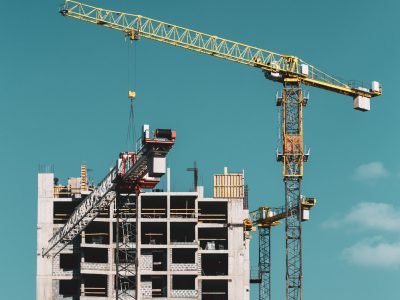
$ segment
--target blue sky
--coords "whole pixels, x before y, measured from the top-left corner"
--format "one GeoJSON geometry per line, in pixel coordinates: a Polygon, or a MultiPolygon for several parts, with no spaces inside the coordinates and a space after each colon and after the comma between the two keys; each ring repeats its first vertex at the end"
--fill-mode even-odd
{"type": "MultiPolygon", "coordinates": [[[[278,138],[278,112],[273,99],[282,86],[265,80],[260,70],[142,39],[135,45],[136,59],[129,60],[128,45],[120,33],[58,16],[58,2],[45,0],[23,4],[10,1],[2,5],[1,15],[0,80],[0,130],[1,184],[3,207],[0,230],[2,241],[0,256],[0,299],[35,299],[35,282],[37,174],[39,164],[53,164],[57,175],[62,181],[71,176],[78,176],[80,163],[86,162],[92,170],[91,176],[97,182],[114,162],[119,152],[127,149],[126,136],[129,116],[128,73],[138,95],[135,106],[136,128],[147,122],[154,128],[170,127],[176,129],[178,136],[176,145],[169,158],[174,190],[186,190],[192,185],[192,176],[184,170],[196,160],[200,169],[200,181],[211,195],[212,175],[227,166],[232,170],[244,170],[250,190],[250,205],[252,209],[262,205],[279,206],[284,204],[281,168],[274,156],[278,138]]],[[[398,137],[398,114],[400,107],[397,94],[400,44],[398,14],[400,4],[395,0],[372,1],[252,1],[164,1],[158,0],[106,1],[88,2],[111,9],[136,13],[281,53],[296,55],[321,69],[344,78],[366,81],[379,80],[383,85],[384,95],[373,100],[371,112],[363,113],[352,110],[352,100],[344,96],[306,87],[311,97],[304,114],[305,144],[311,147],[311,157],[305,168],[303,184],[304,194],[317,197],[318,205],[312,212],[312,220],[304,225],[304,300],[399,299],[397,286],[400,268],[400,209],[398,191],[400,180],[400,163],[396,158],[400,143],[398,137]]],[[[284,225],[273,229],[273,294],[276,299],[284,299],[284,225]]]]}

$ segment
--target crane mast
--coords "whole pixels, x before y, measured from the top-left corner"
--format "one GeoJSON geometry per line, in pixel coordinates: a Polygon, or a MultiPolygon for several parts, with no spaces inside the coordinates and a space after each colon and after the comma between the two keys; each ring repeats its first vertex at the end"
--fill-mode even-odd
{"type": "Polygon", "coordinates": [[[286,226],[285,225],[286,241],[286,299],[291,300],[302,300],[302,240],[301,236],[302,232],[301,223],[301,201],[300,197],[301,193],[301,182],[303,174],[303,146],[302,123],[302,90],[299,82],[285,82],[282,95],[282,125],[283,129],[282,152],[283,172],[285,188],[286,226]]]}
{"type": "MultiPolygon", "coordinates": [[[[272,300],[271,291],[271,227],[279,225],[281,220],[288,218],[288,210],[286,205],[283,207],[278,208],[264,207],[260,207],[256,210],[250,212],[250,219],[244,219],[244,227],[246,231],[254,231],[256,226],[258,229],[258,241],[259,245],[258,258],[258,278],[252,278],[251,283],[259,283],[259,300],[272,300]]],[[[317,202],[315,198],[300,196],[300,203],[291,208],[291,214],[298,216],[301,216],[299,220],[301,222],[309,220],[309,211],[315,206],[317,202]]]]}
{"type": "MultiPolygon", "coordinates": [[[[62,15],[116,30],[122,32],[132,40],[145,38],[242,64],[260,69],[264,72],[266,78],[283,84],[282,97],[277,98],[277,105],[281,106],[282,124],[283,135],[281,152],[277,154],[277,159],[283,163],[283,178],[285,187],[286,249],[286,300],[302,300],[302,252],[301,221],[302,217],[301,186],[303,175],[303,165],[309,156],[303,150],[302,110],[308,100],[303,95],[302,84],[353,97],[353,107],[359,110],[366,111],[370,110],[370,99],[382,95],[382,86],[375,80],[370,87],[359,85],[354,82],[346,82],[320,70],[314,66],[295,56],[281,54],[207,34],[175,25],[138,15],[104,9],[71,0],[66,0],[60,11],[62,15]]],[[[268,253],[263,252],[268,248],[260,244],[260,257],[269,257],[268,253]]],[[[260,234],[265,237],[269,236],[269,229],[262,229],[260,234]]]]}

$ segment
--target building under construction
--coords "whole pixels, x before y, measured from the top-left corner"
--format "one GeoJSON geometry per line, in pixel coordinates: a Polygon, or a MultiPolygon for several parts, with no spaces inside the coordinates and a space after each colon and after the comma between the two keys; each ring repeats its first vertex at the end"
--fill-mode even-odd
{"type": "Polygon", "coordinates": [[[55,256],[42,256],[43,250],[48,244],[53,235],[62,228],[79,205],[94,190],[87,181],[86,167],[82,165],[80,178],[69,178],[66,185],[59,184],[53,173],[39,173],[38,178],[37,276],[37,300],[70,299],[116,299],[118,290],[123,290],[126,299],[146,299],[150,298],[177,299],[236,299],[241,300],[250,298],[250,283],[249,239],[243,227],[243,220],[249,218],[247,202],[244,191],[244,173],[229,173],[226,168],[223,174],[214,176],[214,198],[205,198],[203,186],[195,186],[194,191],[186,192],[171,191],[169,170],[167,170],[166,191],[154,190],[138,194],[136,204],[136,194],[121,194],[89,224],[77,237],[55,256]],[[136,256],[139,260],[137,271],[135,260],[136,256]],[[125,276],[126,281],[121,281],[120,275],[125,276]],[[140,213],[136,216],[136,206],[140,213]]]}

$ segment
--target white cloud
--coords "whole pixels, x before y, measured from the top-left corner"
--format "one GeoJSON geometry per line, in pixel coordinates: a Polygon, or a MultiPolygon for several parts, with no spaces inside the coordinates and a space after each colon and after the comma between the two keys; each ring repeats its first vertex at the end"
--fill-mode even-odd
{"type": "MultiPolygon", "coordinates": [[[[373,230],[379,234],[396,233],[400,232],[400,206],[397,207],[391,204],[385,203],[367,202],[363,202],[352,207],[348,213],[334,216],[323,223],[323,227],[336,228],[341,228],[362,229],[369,234],[373,230]]],[[[346,248],[342,252],[342,258],[353,264],[371,267],[391,269],[400,269],[400,242],[397,238],[394,242],[387,242],[383,237],[377,236],[371,238],[363,239],[357,242],[351,246],[346,248]]]]}
{"type": "Polygon", "coordinates": [[[363,229],[370,229],[387,231],[400,232],[400,208],[395,208],[392,204],[369,202],[362,202],[353,207],[347,214],[341,216],[337,215],[329,219],[323,223],[323,226],[329,228],[337,228],[343,226],[355,225],[363,229]]]}
{"type": "Polygon", "coordinates": [[[354,207],[346,217],[346,221],[349,223],[353,223],[369,229],[378,229],[388,231],[400,231],[400,209],[393,206],[393,205],[385,203],[364,202],[359,204],[354,207]]]}
{"type": "Polygon", "coordinates": [[[400,242],[390,243],[384,241],[379,237],[369,239],[360,241],[352,246],[343,250],[342,257],[347,261],[351,263],[364,266],[384,268],[392,268],[396,269],[400,267],[400,242]]]}
{"type": "Polygon", "coordinates": [[[388,170],[385,167],[382,162],[376,161],[375,162],[371,162],[369,163],[363,164],[357,167],[354,172],[353,177],[356,180],[362,181],[363,180],[370,180],[382,178],[387,177],[389,174],[388,170]]]}

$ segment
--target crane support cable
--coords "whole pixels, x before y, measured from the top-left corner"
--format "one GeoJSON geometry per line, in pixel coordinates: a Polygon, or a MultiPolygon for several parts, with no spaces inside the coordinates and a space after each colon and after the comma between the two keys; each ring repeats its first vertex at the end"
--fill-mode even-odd
{"type": "Polygon", "coordinates": [[[135,123],[134,114],[134,109],[133,100],[130,101],[130,106],[129,115],[127,132],[126,139],[126,143],[129,148],[131,146],[134,147],[135,139],[135,128],[134,121],[135,123]],[[129,144],[132,143],[132,145],[129,144]]]}
{"type": "Polygon", "coordinates": [[[357,86],[353,83],[341,80],[318,69],[295,56],[280,54],[222,38],[142,16],[104,9],[71,0],[66,0],[64,6],[59,12],[63,15],[123,32],[132,39],[142,37],[213,56],[259,68],[268,73],[272,73],[276,75],[272,80],[283,82],[285,78],[292,78],[307,85],[313,86],[354,97],[361,96],[370,98],[381,95],[381,89],[379,91],[357,86]]]}

